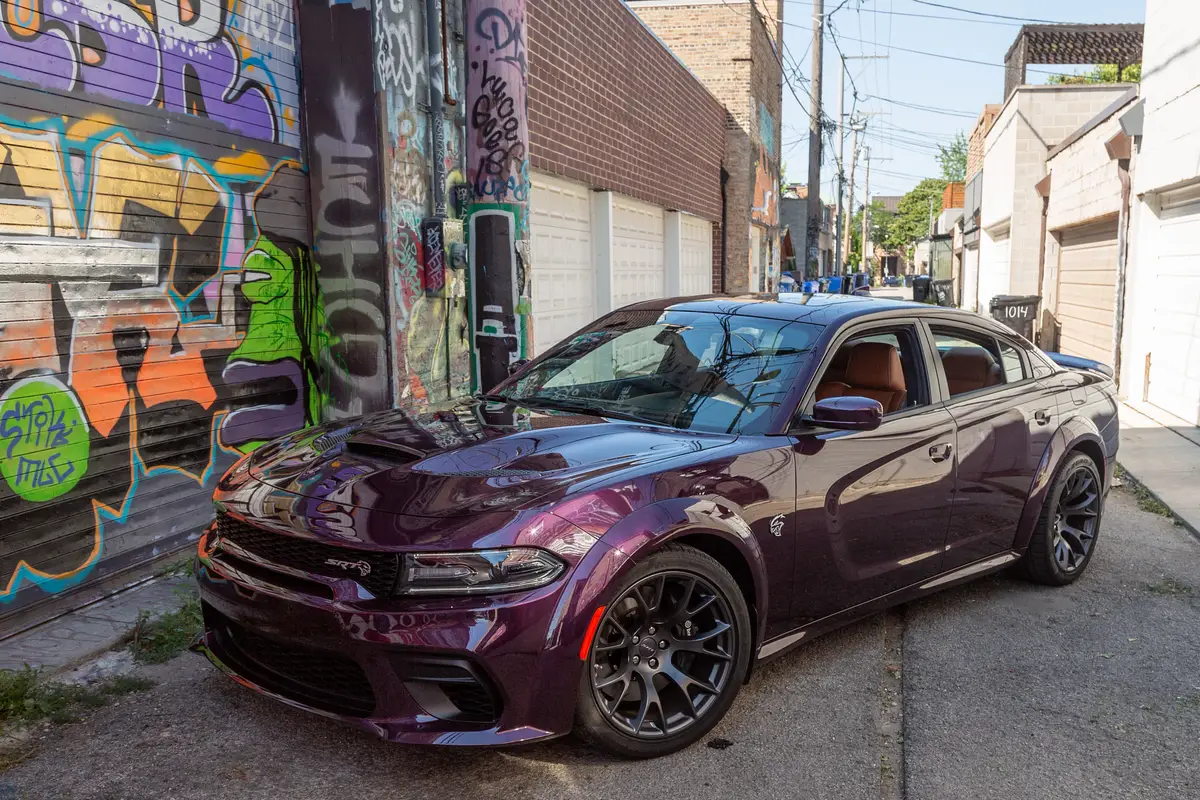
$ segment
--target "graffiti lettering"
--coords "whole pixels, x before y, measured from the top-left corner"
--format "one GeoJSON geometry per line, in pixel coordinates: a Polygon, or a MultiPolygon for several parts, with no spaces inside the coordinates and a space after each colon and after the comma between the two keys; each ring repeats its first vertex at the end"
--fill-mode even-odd
{"type": "Polygon", "coordinates": [[[243,26],[256,40],[290,52],[293,48],[291,5],[272,0],[252,0],[243,4],[247,20],[229,12],[222,0],[172,0],[150,7],[123,0],[16,0],[5,5],[5,15],[0,30],[0,73],[36,84],[44,88],[91,94],[213,119],[233,131],[253,138],[298,145],[295,116],[294,68],[282,62],[272,65],[249,45],[238,47],[233,30],[243,26]]]}
{"type": "Polygon", "coordinates": [[[37,377],[20,381],[10,388],[0,400],[0,441],[4,446],[0,470],[12,489],[21,497],[30,501],[44,501],[65,494],[77,484],[87,466],[89,443],[87,427],[80,407],[71,390],[53,377],[37,377]]]}
{"type": "Polygon", "coordinates": [[[422,222],[422,244],[425,260],[425,268],[424,281],[426,292],[432,294],[439,294],[445,287],[445,254],[443,238],[443,228],[441,220],[432,219],[422,222]]]}
{"type": "Polygon", "coordinates": [[[377,76],[382,88],[396,88],[407,98],[414,98],[417,90],[421,67],[417,49],[415,3],[410,0],[375,0],[375,52],[377,76]]]}
{"type": "Polygon", "coordinates": [[[471,58],[468,97],[471,109],[469,124],[474,147],[469,155],[469,179],[477,200],[497,202],[527,202],[529,189],[527,147],[526,94],[526,65],[523,24],[513,19],[516,9],[493,6],[480,10],[474,25],[477,43],[471,58]]]}
{"type": "Polygon", "coordinates": [[[523,73],[526,69],[525,39],[522,25],[514,21],[507,12],[498,8],[486,8],[477,16],[476,29],[481,41],[488,43],[497,58],[518,66],[523,73]]]}

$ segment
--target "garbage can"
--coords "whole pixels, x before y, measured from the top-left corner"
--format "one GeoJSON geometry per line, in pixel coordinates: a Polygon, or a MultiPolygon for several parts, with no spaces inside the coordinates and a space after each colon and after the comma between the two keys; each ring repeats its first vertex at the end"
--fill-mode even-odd
{"type": "Polygon", "coordinates": [[[1032,342],[1034,335],[1034,325],[1037,318],[1040,301],[1040,296],[1011,296],[1004,295],[992,297],[990,304],[990,310],[992,317],[1032,342]]]}
{"type": "Polygon", "coordinates": [[[955,307],[954,303],[953,280],[936,281],[932,282],[932,292],[937,305],[945,307],[955,307]]]}
{"type": "Polygon", "coordinates": [[[931,279],[929,276],[921,275],[912,278],[913,301],[922,303],[927,302],[931,292],[931,279]]]}
{"type": "Polygon", "coordinates": [[[802,291],[806,294],[815,294],[819,289],[819,282],[812,280],[806,280],[803,284],[802,291]]]}
{"type": "Polygon", "coordinates": [[[826,291],[830,293],[841,293],[842,289],[843,278],[837,275],[829,277],[826,291]]]}

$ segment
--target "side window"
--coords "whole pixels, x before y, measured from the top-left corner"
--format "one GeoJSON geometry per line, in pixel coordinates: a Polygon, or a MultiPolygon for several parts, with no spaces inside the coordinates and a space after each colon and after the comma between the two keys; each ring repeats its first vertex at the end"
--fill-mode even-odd
{"type": "Polygon", "coordinates": [[[877,400],[882,404],[886,415],[929,404],[928,386],[920,347],[915,331],[910,325],[893,329],[879,330],[849,339],[838,349],[818,382],[815,400],[844,396],[861,396],[877,400]]]}
{"type": "Polygon", "coordinates": [[[1009,346],[1005,346],[1011,352],[1007,358],[997,340],[987,335],[964,329],[936,326],[931,326],[950,394],[952,398],[1024,378],[1019,354],[1009,346]],[[1015,361],[1015,377],[1009,377],[1009,370],[1015,361]]]}
{"type": "Polygon", "coordinates": [[[999,340],[999,346],[1006,383],[1017,383],[1029,377],[1026,373],[1021,356],[1017,349],[1009,343],[999,340]]]}

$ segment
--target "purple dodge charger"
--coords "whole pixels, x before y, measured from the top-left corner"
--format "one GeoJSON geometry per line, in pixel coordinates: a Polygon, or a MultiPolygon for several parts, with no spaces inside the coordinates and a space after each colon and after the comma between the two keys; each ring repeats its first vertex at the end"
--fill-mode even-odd
{"type": "Polygon", "coordinates": [[[888,607],[1012,565],[1035,582],[1060,586],[1078,579],[1093,558],[1119,440],[1112,371],[1100,364],[1041,351],[989,319],[939,307],[849,296],[784,294],[660,300],[613,311],[521,368],[489,394],[443,406],[393,410],[309,429],[265,445],[230,468],[215,493],[216,517],[200,540],[197,567],[206,627],[196,647],[237,682],[291,705],[346,722],[400,743],[501,746],[578,732],[602,748],[631,758],[664,755],[694,743],[718,723],[758,664],[820,634],[888,607]]]}

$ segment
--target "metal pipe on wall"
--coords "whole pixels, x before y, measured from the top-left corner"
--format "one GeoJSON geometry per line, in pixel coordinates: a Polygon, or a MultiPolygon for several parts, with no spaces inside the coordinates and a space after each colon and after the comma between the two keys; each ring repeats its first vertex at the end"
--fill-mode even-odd
{"type": "Polygon", "coordinates": [[[442,220],[447,216],[446,193],[447,175],[445,153],[445,78],[446,74],[444,28],[445,30],[443,0],[425,0],[426,33],[428,58],[431,154],[430,159],[433,183],[431,189],[434,216],[442,220]]]}

